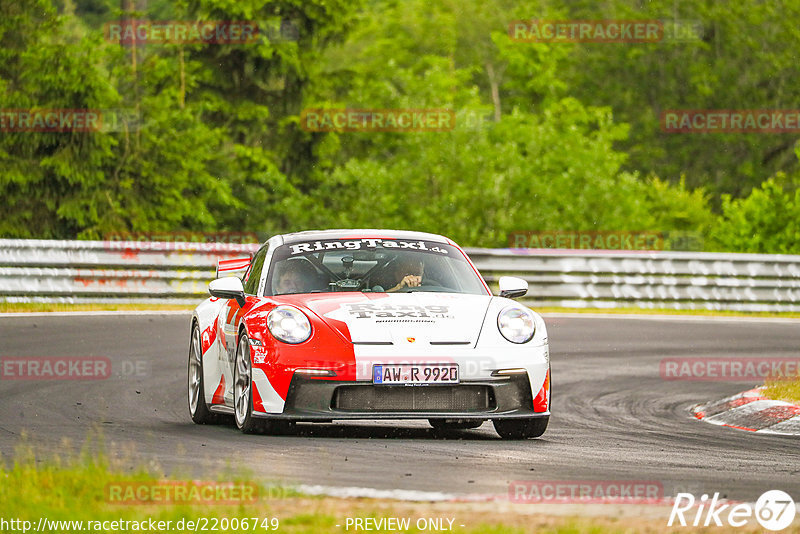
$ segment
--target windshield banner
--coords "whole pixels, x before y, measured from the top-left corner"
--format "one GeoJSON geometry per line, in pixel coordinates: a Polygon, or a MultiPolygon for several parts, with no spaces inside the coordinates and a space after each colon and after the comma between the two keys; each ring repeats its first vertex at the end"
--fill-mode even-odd
{"type": "Polygon", "coordinates": [[[391,249],[402,249],[442,254],[447,256],[448,250],[442,244],[417,240],[384,239],[378,238],[364,238],[356,240],[319,240],[311,242],[290,244],[289,246],[292,256],[299,254],[312,253],[317,251],[342,249],[353,250],[370,249],[375,250],[380,248],[391,249]]]}

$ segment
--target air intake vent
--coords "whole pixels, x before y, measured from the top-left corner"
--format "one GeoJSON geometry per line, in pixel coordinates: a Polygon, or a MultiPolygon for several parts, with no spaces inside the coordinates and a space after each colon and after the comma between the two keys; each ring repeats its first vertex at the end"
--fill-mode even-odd
{"type": "Polygon", "coordinates": [[[432,412],[483,412],[495,408],[495,400],[490,387],[479,385],[437,386],[366,386],[342,386],[337,388],[334,394],[332,404],[332,409],[346,411],[403,412],[417,411],[432,412]]]}

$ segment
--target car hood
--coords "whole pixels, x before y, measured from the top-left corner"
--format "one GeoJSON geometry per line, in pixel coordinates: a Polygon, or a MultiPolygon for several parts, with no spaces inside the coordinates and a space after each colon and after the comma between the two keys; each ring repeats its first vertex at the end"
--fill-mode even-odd
{"type": "Polygon", "coordinates": [[[438,345],[474,345],[477,341],[489,305],[493,297],[486,295],[414,292],[410,293],[350,293],[298,295],[293,296],[293,303],[307,308],[355,344],[376,345],[401,344],[417,342],[438,345]]]}

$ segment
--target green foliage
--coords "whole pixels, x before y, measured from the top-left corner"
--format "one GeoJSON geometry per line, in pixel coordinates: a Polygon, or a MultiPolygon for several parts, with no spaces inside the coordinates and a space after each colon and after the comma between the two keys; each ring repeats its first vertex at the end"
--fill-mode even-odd
{"type": "Polygon", "coordinates": [[[762,253],[783,253],[796,254],[800,253],[800,176],[796,175],[789,181],[783,173],[762,183],[761,188],[753,189],[748,197],[734,200],[728,194],[723,197],[722,215],[712,234],[712,238],[719,249],[728,251],[762,253]],[[785,182],[789,191],[780,183],[785,182]]]}
{"type": "Polygon", "coordinates": [[[662,132],[659,115],[663,110],[686,109],[795,109],[800,98],[800,72],[796,67],[796,51],[800,46],[800,33],[795,22],[800,16],[800,3],[793,0],[777,0],[773,2],[695,2],[688,0],[613,0],[601,3],[582,0],[565,4],[568,19],[658,19],[671,23],[675,21],[695,24],[700,33],[694,38],[671,39],[669,35],[661,42],[642,44],[607,44],[585,43],[573,46],[574,51],[560,70],[572,93],[587,104],[612,107],[617,118],[631,125],[630,137],[617,146],[630,155],[626,169],[651,172],[676,183],[683,175],[690,187],[705,186],[718,206],[721,193],[742,196],[778,171],[790,173],[797,169],[798,160],[793,151],[796,135],[748,133],[680,134],[662,132]]]}
{"type": "MultiPolygon", "coordinates": [[[[98,188],[102,180],[102,166],[111,153],[112,139],[89,132],[51,133],[15,132],[0,135],[0,194],[9,208],[0,222],[0,234],[31,237],[73,236],[97,217],[97,211],[87,192],[98,188]]],[[[0,9],[0,107],[7,109],[96,109],[115,106],[116,92],[96,69],[86,67],[102,61],[98,52],[89,41],[68,42],[67,36],[60,33],[61,21],[47,1],[40,0],[30,3],[1,3],[0,9]]]]}
{"type": "Polygon", "coordinates": [[[327,46],[342,39],[352,14],[360,3],[342,0],[282,1],[251,0],[247,1],[215,0],[191,0],[184,15],[190,19],[240,21],[255,21],[263,28],[277,28],[282,22],[289,31],[262,35],[255,43],[244,45],[224,45],[210,44],[192,47],[189,55],[202,66],[200,87],[188,97],[203,108],[203,119],[226,130],[232,156],[228,162],[223,179],[229,184],[238,202],[217,214],[224,226],[271,231],[293,228],[296,214],[286,209],[297,202],[296,195],[307,195],[315,186],[311,152],[316,141],[298,128],[296,117],[301,113],[301,103],[313,80],[320,53],[327,46]]]}
{"type": "Polygon", "coordinates": [[[666,134],[660,131],[659,111],[686,108],[792,108],[800,95],[793,53],[800,37],[791,24],[798,8],[792,2],[735,4],[629,0],[521,3],[510,0],[361,0],[198,0],[130,2],[140,10],[128,15],[153,20],[256,21],[263,29],[287,25],[288,33],[266,33],[252,44],[148,44],[135,49],[104,41],[102,25],[125,16],[115,0],[34,0],[0,3],[0,109],[116,109],[132,119],[98,132],[0,133],[0,186],[5,216],[0,219],[0,237],[97,238],[116,231],[247,230],[268,233],[317,227],[358,226],[418,229],[447,234],[465,245],[506,246],[509,232],[547,230],[647,231],[704,237],[707,250],[797,252],[797,175],[794,139],[784,134],[666,134]],[[509,22],[532,19],[675,19],[700,22],[700,38],[647,44],[525,43],[508,38],[509,22]],[[456,112],[456,128],[439,132],[308,132],[299,127],[304,108],[439,108],[456,112]]]}
{"type": "MultiPolygon", "coordinates": [[[[207,127],[192,109],[179,107],[175,57],[148,56],[136,73],[125,60],[126,50],[104,42],[97,32],[74,41],[64,32],[64,17],[58,16],[46,1],[25,7],[2,4],[7,16],[0,17],[4,53],[0,57],[0,74],[3,109],[51,109],[98,110],[109,120],[108,110],[121,108],[141,117],[118,131],[29,132],[5,133],[0,139],[0,191],[9,208],[0,223],[0,234],[8,236],[56,238],[81,237],[100,237],[107,232],[125,230],[213,229],[216,223],[207,206],[227,206],[233,202],[228,184],[211,175],[211,166],[224,140],[222,132],[207,127]],[[13,41],[22,36],[24,46],[5,45],[5,40],[13,41]]],[[[190,87],[195,83],[190,72],[186,83],[190,87]]]]}
{"type": "Polygon", "coordinates": [[[662,181],[642,182],[636,174],[620,171],[627,155],[614,149],[614,144],[627,138],[627,125],[615,123],[610,109],[584,106],[578,99],[558,96],[564,89],[556,66],[566,56],[557,45],[537,45],[537,54],[526,54],[503,33],[473,27],[481,23],[470,19],[466,30],[487,36],[478,46],[493,57],[493,82],[501,98],[493,103],[482,101],[479,88],[487,74],[482,65],[460,64],[460,21],[470,18],[454,4],[417,1],[403,4],[379,3],[343,46],[332,50],[327,57],[333,72],[341,57],[363,56],[363,60],[346,67],[349,76],[336,76],[326,89],[338,99],[312,102],[307,107],[448,108],[458,111],[455,131],[419,133],[325,133],[316,157],[332,170],[324,172],[300,226],[376,226],[414,228],[443,233],[468,246],[507,246],[509,233],[518,230],[673,229],[705,225],[711,217],[703,192],[688,192],[683,184],[675,188],[662,181]],[[534,107],[513,94],[536,94],[534,107]]]}
{"type": "Polygon", "coordinates": [[[652,177],[647,181],[646,190],[646,202],[650,206],[649,211],[655,220],[654,230],[662,231],[675,230],[704,230],[713,223],[713,216],[707,206],[708,198],[702,188],[691,190],[687,189],[683,176],[677,185],[673,185],[656,177],[652,177]]]}

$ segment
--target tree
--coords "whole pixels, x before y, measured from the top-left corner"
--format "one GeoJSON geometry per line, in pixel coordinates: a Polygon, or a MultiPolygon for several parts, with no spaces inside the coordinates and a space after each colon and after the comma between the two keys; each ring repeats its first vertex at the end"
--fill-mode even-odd
{"type": "Polygon", "coordinates": [[[460,53],[461,9],[470,14],[478,3],[438,4],[415,1],[399,4],[384,2],[373,4],[346,43],[330,50],[326,57],[334,73],[337,65],[348,74],[334,77],[307,107],[396,108],[448,108],[456,111],[459,118],[480,116],[480,122],[457,120],[454,131],[397,133],[370,132],[317,134],[323,139],[314,155],[322,166],[320,186],[307,202],[302,226],[377,226],[412,228],[445,233],[467,245],[506,246],[509,232],[520,230],[665,230],[698,226],[711,217],[703,197],[658,181],[643,182],[636,173],[620,172],[627,155],[614,149],[614,144],[626,139],[628,126],[615,122],[610,109],[584,106],[579,100],[564,96],[558,66],[566,55],[555,45],[537,44],[537,54],[526,54],[502,32],[487,34],[481,61],[491,55],[497,86],[487,83],[481,66],[474,65],[469,54],[460,53]],[[685,216],[667,217],[662,213],[671,206],[682,208],[685,216]],[[521,97],[536,92],[533,106],[521,97]],[[358,63],[343,63],[345,57],[359,57],[358,63]]]}
{"type": "Polygon", "coordinates": [[[792,0],[769,2],[695,2],[668,0],[613,0],[606,2],[575,1],[564,4],[568,19],[658,19],[665,22],[665,39],[656,43],[581,44],[571,46],[573,50],[561,73],[572,94],[588,105],[610,106],[618,119],[631,125],[630,136],[616,146],[630,155],[625,170],[653,173],[676,184],[683,176],[689,188],[703,187],[712,194],[712,202],[718,208],[722,192],[741,197],[779,170],[790,174],[799,166],[794,150],[796,134],[722,133],[697,134],[665,133],[660,127],[660,113],[665,110],[686,109],[706,110],[733,109],[796,109],[800,93],[800,73],[796,67],[796,51],[800,46],[800,37],[795,22],[800,16],[800,4],[792,0]],[[674,38],[670,35],[676,24],[687,32],[682,38],[674,38]]]}
{"type": "Polygon", "coordinates": [[[719,250],[740,252],[796,254],[800,253],[800,176],[794,175],[790,180],[784,174],[780,173],[774,177],[767,180],[758,188],[753,189],[748,197],[740,199],[732,199],[730,195],[723,196],[722,215],[712,234],[715,246],[719,250]]]}
{"type": "MultiPolygon", "coordinates": [[[[233,204],[228,184],[218,181],[212,172],[223,138],[221,132],[204,125],[196,108],[180,106],[177,58],[149,54],[135,74],[125,59],[125,52],[118,45],[104,42],[97,31],[78,38],[64,29],[66,20],[75,25],[69,14],[58,16],[46,0],[29,3],[0,5],[0,92],[4,109],[96,110],[106,119],[105,128],[59,132],[5,132],[0,139],[0,190],[7,205],[0,227],[0,234],[10,237],[97,238],[109,232],[131,230],[169,230],[213,228],[217,225],[208,206],[219,208],[233,204]],[[120,110],[138,115],[133,123],[112,128],[110,110],[120,110]]],[[[190,64],[187,86],[195,84],[190,64]]]]}

